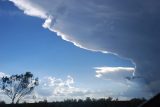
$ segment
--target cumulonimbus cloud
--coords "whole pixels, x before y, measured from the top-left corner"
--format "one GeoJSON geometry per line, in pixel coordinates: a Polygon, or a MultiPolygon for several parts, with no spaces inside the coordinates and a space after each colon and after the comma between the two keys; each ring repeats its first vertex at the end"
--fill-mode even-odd
{"type": "Polygon", "coordinates": [[[160,36],[159,38],[160,20],[160,15],[159,11],[160,7],[160,1],[156,0],[151,1],[149,0],[140,0],[142,1],[136,0],[132,1],[122,0],[119,1],[115,0],[83,0],[79,1],[75,0],[40,0],[9,0],[12,2],[18,7],[23,10],[25,14],[42,18],[46,20],[42,27],[48,28],[52,31],[56,32],[60,36],[65,40],[71,42],[75,45],[82,48],[95,51],[101,51],[105,53],[109,52],[116,53],[127,58],[131,58],[136,64],[136,75],[139,75],[146,79],[148,85],[157,84],[150,88],[155,89],[155,93],[159,92],[160,88],[159,76],[160,74],[159,62],[160,58],[160,48],[159,44],[160,36]]]}

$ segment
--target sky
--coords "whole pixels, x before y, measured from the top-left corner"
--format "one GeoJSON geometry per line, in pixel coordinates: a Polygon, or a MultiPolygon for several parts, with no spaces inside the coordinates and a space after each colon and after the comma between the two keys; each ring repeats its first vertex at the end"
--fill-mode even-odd
{"type": "MultiPolygon", "coordinates": [[[[0,3],[0,77],[5,75],[20,74],[29,71],[33,73],[36,76],[40,78],[40,85],[35,89],[33,93],[37,98],[33,100],[31,96],[25,98],[24,100],[33,101],[47,99],[48,101],[61,100],[68,98],[84,98],[88,97],[97,98],[102,98],[110,96],[121,100],[134,98],[135,97],[144,97],[149,98],[160,91],[160,82],[159,75],[160,77],[159,60],[160,48],[159,44],[160,36],[159,38],[160,30],[160,15],[159,11],[160,3],[158,0],[149,1],[151,0],[136,0],[132,1],[124,0],[119,1],[115,0],[83,0],[79,1],[75,0],[33,0],[1,0],[0,3]]],[[[7,97],[2,97],[0,100],[10,101],[7,97]]],[[[2,91],[0,96],[5,96],[2,91]]]]}

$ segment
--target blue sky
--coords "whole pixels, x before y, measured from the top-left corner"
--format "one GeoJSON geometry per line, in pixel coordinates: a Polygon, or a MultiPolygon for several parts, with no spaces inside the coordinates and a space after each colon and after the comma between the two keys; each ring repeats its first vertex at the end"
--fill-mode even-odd
{"type": "Polygon", "coordinates": [[[133,64],[129,61],[123,59],[111,54],[106,55],[99,52],[92,52],[79,48],[78,48],[70,43],[64,41],[59,37],[57,37],[55,33],[51,32],[48,30],[43,28],[41,25],[43,23],[42,20],[34,17],[30,17],[23,14],[23,12],[18,10],[13,4],[9,3],[3,3],[2,7],[1,7],[4,12],[6,12],[7,13],[2,16],[1,17],[1,43],[1,50],[3,50],[1,53],[1,63],[4,64],[2,67],[1,71],[6,71],[7,73],[18,72],[16,73],[21,73],[29,70],[30,71],[35,72],[34,69],[37,72],[41,72],[45,71],[46,75],[50,75],[62,76],[63,74],[63,77],[69,74],[73,74],[75,75],[78,73],[82,74],[82,76],[86,76],[90,78],[90,76],[94,74],[94,72],[93,67],[100,66],[133,66],[133,64]],[[16,14],[12,15],[8,14],[13,12],[12,11],[16,12],[16,14]],[[56,72],[60,72],[60,74],[58,73],[56,72]]]}
{"type": "MultiPolygon", "coordinates": [[[[132,57],[128,57],[127,52],[134,58],[136,56],[142,56],[136,53],[131,55],[139,49],[133,51],[128,47],[133,45],[123,43],[133,43],[126,41],[131,39],[125,36],[126,40],[121,41],[121,38],[119,38],[114,41],[112,40],[117,37],[113,34],[128,34],[128,32],[124,33],[124,29],[129,25],[128,31],[133,27],[129,26],[130,22],[126,23],[121,27],[121,21],[112,20],[108,19],[106,28],[109,28],[109,30],[105,29],[94,30],[90,27],[93,23],[86,23],[81,25],[81,20],[78,21],[74,19],[70,18],[64,13],[64,17],[60,17],[61,13],[63,13],[63,6],[57,9],[55,13],[47,13],[49,16],[42,15],[43,11],[49,11],[50,5],[48,6],[48,10],[43,9],[43,3],[36,1],[38,3],[29,1],[27,2],[32,6],[27,7],[28,5],[25,6],[23,2],[11,0],[12,2],[8,1],[0,1],[0,72],[7,74],[18,74],[22,73],[26,71],[30,71],[36,76],[42,79],[42,84],[45,79],[43,80],[44,76],[46,78],[52,77],[59,78],[63,80],[74,78],[74,89],[84,92],[82,97],[86,97],[87,95],[93,97],[104,97],[108,95],[115,97],[127,98],[138,97],[145,97],[151,94],[145,95],[148,93],[148,89],[143,89],[144,82],[141,80],[136,80],[133,82],[129,82],[124,79],[126,75],[131,77],[134,71],[126,68],[134,68],[134,64],[130,60],[132,57]],[[42,26],[45,20],[51,20],[53,21],[46,25],[45,30],[42,26]],[[114,36],[108,39],[104,36],[104,30],[109,34],[114,36]],[[117,74],[107,74],[111,68],[111,71],[118,70],[117,74]],[[122,53],[123,58],[118,55],[114,55],[114,53],[118,53],[122,53]],[[57,19],[55,23],[53,20],[54,14],[57,19]],[[102,50],[107,51],[112,53],[104,53],[100,51],[102,50]],[[71,30],[76,22],[76,29],[71,30]],[[31,11],[26,12],[28,8],[31,8],[31,11]],[[138,95],[141,93],[145,90],[144,94],[138,95]],[[91,35],[94,32],[97,36],[91,35]],[[38,10],[34,13],[34,8],[38,10]],[[73,43],[78,43],[78,45],[74,45],[73,43]],[[58,32],[60,36],[56,36],[58,32]],[[109,69],[104,67],[112,67],[109,69]],[[71,78],[66,77],[71,75],[71,78]],[[87,92],[82,91],[87,89],[87,92]],[[121,28],[117,30],[120,25],[121,28]],[[114,68],[116,67],[123,67],[121,68],[114,68]],[[16,6],[12,3],[13,2],[16,4],[16,6]],[[138,87],[140,90],[135,89],[138,87]],[[88,37],[84,36],[88,34],[88,37]],[[125,49],[122,51],[123,47],[125,49]],[[24,15],[24,11],[26,11],[24,15]],[[16,8],[19,7],[20,9],[16,8]]],[[[94,19],[92,20],[95,21],[95,26],[104,27],[99,22],[94,19]]],[[[44,89],[39,89],[39,96],[46,96],[42,91],[44,89]]],[[[80,16],[82,14],[72,14],[75,18],[80,16]]],[[[87,15],[86,18],[80,17],[83,21],[88,19],[87,15]]],[[[117,5],[113,5],[113,7],[122,8],[117,5]]],[[[53,88],[55,89],[57,87],[51,87],[48,92],[53,88]]],[[[78,92],[72,90],[71,93],[78,92]]],[[[81,6],[83,2],[78,5],[76,6],[81,6]]],[[[137,41],[132,44],[140,43],[137,41]]],[[[111,6],[115,3],[111,2],[111,6]]],[[[74,12],[71,7],[69,9],[74,12]]],[[[141,35],[141,32],[136,33],[141,35]]],[[[83,8],[81,12],[84,12],[83,8]]],[[[78,13],[81,10],[77,10],[78,13]]],[[[142,73],[138,73],[139,76],[142,73]]],[[[44,88],[41,85],[40,88],[44,88]]]]}

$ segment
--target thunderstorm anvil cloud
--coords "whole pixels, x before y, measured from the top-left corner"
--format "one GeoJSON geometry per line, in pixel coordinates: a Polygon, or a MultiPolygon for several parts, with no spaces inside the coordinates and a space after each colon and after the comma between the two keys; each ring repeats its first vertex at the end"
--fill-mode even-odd
{"type": "Polygon", "coordinates": [[[159,0],[101,0],[48,0],[10,0],[26,14],[33,16],[37,16],[46,20],[42,27],[48,28],[52,31],[56,32],[60,36],[65,40],[73,43],[77,46],[86,49],[95,51],[110,52],[115,53],[127,58],[131,58],[136,64],[136,75],[140,76],[145,78],[146,82],[155,94],[160,91],[160,78],[159,80],[160,72],[159,64],[160,56],[160,47],[159,43],[160,37],[160,2],[159,0]]]}

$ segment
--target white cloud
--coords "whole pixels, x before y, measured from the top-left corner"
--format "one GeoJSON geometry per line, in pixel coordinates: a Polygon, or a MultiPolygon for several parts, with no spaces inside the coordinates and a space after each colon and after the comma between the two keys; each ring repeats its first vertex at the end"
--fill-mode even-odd
{"type": "MultiPolygon", "coordinates": [[[[28,102],[42,101],[45,99],[47,99],[47,101],[61,101],[65,99],[74,99],[72,98],[79,99],[85,99],[86,97],[95,98],[103,98],[108,97],[110,96],[114,98],[118,98],[122,100],[127,100],[135,97],[139,97],[143,96],[147,97],[151,97],[151,94],[149,89],[146,85],[142,84],[139,84],[139,82],[127,81],[120,82],[109,80],[105,80],[106,85],[105,83],[106,88],[105,89],[101,89],[95,90],[88,88],[88,89],[81,87],[76,87],[77,83],[76,85],[74,79],[72,76],[67,76],[67,78],[65,80],[60,78],[56,78],[51,76],[47,77],[45,77],[40,80],[39,79],[40,83],[39,86],[35,88],[35,89],[32,93],[32,94],[26,96],[21,102],[27,101],[28,102]],[[136,95],[135,93],[136,91],[136,95]]],[[[0,91],[1,100],[3,100],[7,102],[5,103],[10,103],[10,99],[0,91]]],[[[109,70],[108,72],[116,73],[117,72],[122,72],[118,70],[109,70]]],[[[1,72],[0,73],[2,76],[6,75],[5,73],[1,72]]],[[[127,72],[132,72],[130,68],[130,71],[129,68],[127,72]]],[[[142,81],[140,80],[133,80],[136,81],[142,81]]],[[[121,69],[123,68],[118,68],[121,69]]]]}
{"type": "Polygon", "coordinates": [[[37,5],[35,4],[30,3],[29,1],[23,0],[8,0],[15,3],[14,4],[20,9],[25,11],[23,12],[28,15],[33,16],[39,17],[44,19],[48,17],[47,16],[44,10],[45,9],[43,9],[37,5]]]}
{"type": "Polygon", "coordinates": [[[0,78],[5,77],[3,76],[7,76],[5,73],[1,72],[0,73],[0,78]]]}
{"type": "MultiPolygon", "coordinates": [[[[39,86],[35,88],[35,90],[30,94],[24,97],[21,102],[25,101],[29,102],[42,101],[45,99],[49,100],[47,101],[52,101],[59,100],[57,101],[63,100],[69,98],[74,98],[78,99],[79,98],[83,98],[83,99],[87,97],[87,96],[92,93],[87,89],[76,87],[74,86],[75,84],[73,77],[69,76],[68,75],[66,80],[60,79],[62,78],[56,78],[51,76],[49,77],[45,77],[39,80],[40,82],[39,86]]],[[[2,90],[0,90],[0,94],[1,98],[0,100],[3,100],[7,102],[5,103],[10,103],[11,100],[4,94],[2,90]]],[[[4,76],[9,76],[2,72],[0,72],[0,78],[2,78],[4,76]]]]}
{"type": "Polygon", "coordinates": [[[142,78],[138,78],[127,81],[126,77],[130,77],[130,78],[134,77],[135,68],[131,67],[96,67],[94,68],[96,71],[96,76],[98,79],[102,79],[106,83],[105,85],[107,90],[105,91],[111,94],[109,94],[109,95],[116,98],[117,97],[121,99],[122,101],[123,99],[125,100],[136,97],[142,97],[151,98],[149,97],[153,96],[150,89],[146,84],[144,79],[142,78]]]}
{"type": "Polygon", "coordinates": [[[135,72],[135,68],[131,67],[97,67],[93,68],[96,69],[96,77],[98,78],[102,78],[116,80],[118,81],[119,79],[123,79],[122,80],[126,77],[132,77],[134,72],[135,72]]]}
{"type": "Polygon", "coordinates": [[[40,85],[37,90],[37,92],[38,96],[42,97],[44,99],[48,99],[48,101],[59,100],[64,100],[66,98],[79,98],[84,97],[87,92],[88,94],[88,90],[86,89],[79,88],[74,86],[74,81],[73,77],[69,76],[68,75],[66,80],[59,79],[61,78],[49,77],[45,77],[45,78],[41,80],[40,85]]]}
{"type": "Polygon", "coordinates": [[[41,25],[45,28],[49,28],[49,30],[52,22],[52,18],[50,17],[48,17],[45,21],[43,25],[41,25]]]}
{"type": "MultiPolygon", "coordinates": [[[[45,78],[41,80],[40,85],[37,89],[36,92],[36,97],[35,101],[47,99],[49,101],[61,101],[65,99],[74,99],[72,98],[79,99],[85,99],[86,97],[97,98],[104,98],[110,96],[116,98],[125,99],[122,97],[125,97],[127,99],[134,98],[132,97],[137,97],[137,93],[136,95],[132,94],[136,91],[138,93],[140,93],[141,88],[137,86],[139,88],[137,89],[132,89],[133,84],[132,81],[129,85],[128,83],[123,83],[112,81],[110,81],[106,80],[106,87],[105,89],[101,89],[95,90],[88,88],[90,89],[85,89],[82,87],[75,87],[76,84],[75,83],[73,77],[69,76],[68,76],[66,80],[63,80],[59,78],[51,77],[45,77],[45,78]],[[130,93],[127,92],[130,91],[130,93]],[[131,95],[129,94],[132,93],[131,95]],[[132,83],[132,86],[131,84],[132,83]]],[[[142,93],[146,93],[146,90],[145,92],[142,93]]]]}

